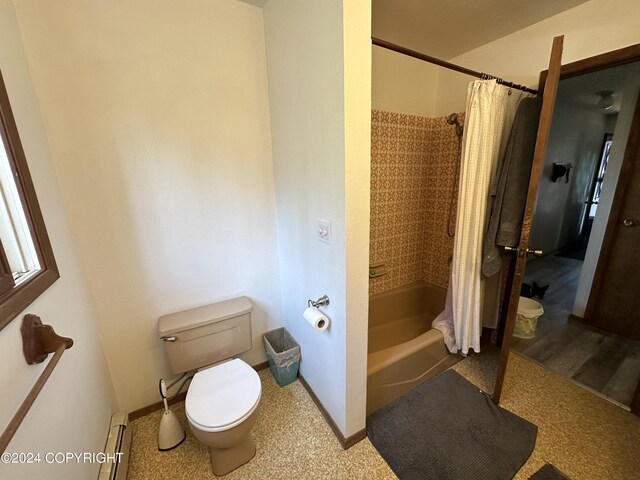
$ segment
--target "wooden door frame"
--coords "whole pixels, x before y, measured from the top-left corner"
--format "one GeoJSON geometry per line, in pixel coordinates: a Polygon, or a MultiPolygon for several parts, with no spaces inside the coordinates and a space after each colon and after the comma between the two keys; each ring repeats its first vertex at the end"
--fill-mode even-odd
{"type": "MultiPolygon", "coordinates": [[[[576,61],[568,64],[562,65],[560,72],[560,80],[622,65],[640,60],[640,43],[576,61]]],[[[538,90],[541,96],[545,87],[548,69],[540,72],[538,90]]]]}
{"type": "MultiPolygon", "coordinates": [[[[636,44],[608,52],[563,65],[560,70],[560,80],[634,62],[640,60],[640,44],[636,44]]],[[[506,343],[507,351],[505,355],[501,355],[496,382],[498,392],[494,391],[494,401],[498,404],[506,370],[506,364],[511,341],[507,336],[506,330],[503,337],[498,339],[502,343],[503,351],[506,343]]],[[[617,185],[607,227],[606,239],[610,228],[609,221],[620,213],[614,210],[618,196],[618,190],[621,186],[620,181],[626,186],[627,177],[623,177],[623,170],[621,169],[620,179],[617,185]]],[[[624,157],[622,168],[629,163],[629,146],[632,139],[631,137],[636,121],[640,122],[640,116],[636,110],[632,124],[624,157]]],[[[640,381],[630,408],[636,415],[640,415],[640,381]]],[[[539,77],[538,94],[542,96],[546,83],[548,70],[543,70],[539,77]]],[[[609,253],[612,237],[607,242],[603,241],[601,249],[600,258],[609,253]]],[[[640,142],[640,128],[636,128],[638,135],[636,141],[640,142]]],[[[600,259],[596,271],[596,276],[600,265],[600,259]]],[[[594,285],[597,280],[594,276],[594,285]]]]}

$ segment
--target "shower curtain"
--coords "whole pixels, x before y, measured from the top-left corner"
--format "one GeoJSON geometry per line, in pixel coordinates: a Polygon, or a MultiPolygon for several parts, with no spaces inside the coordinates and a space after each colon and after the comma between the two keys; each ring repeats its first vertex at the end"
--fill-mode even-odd
{"type": "MultiPolygon", "coordinates": [[[[460,171],[456,229],[453,258],[445,309],[433,322],[432,326],[442,331],[448,349],[453,353],[467,354],[470,349],[480,352],[480,338],[485,290],[485,281],[481,274],[483,251],[483,240],[487,225],[491,203],[490,187],[497,181],[497,169],[500,158],[504,155],[509,135],[518,105],[522,99],[528,96],[525,92],[500,85],[494,80],[479,80],[469,83],[460,171]]],[[[498,293],[494,286],[492,295],[498,293]]]]}

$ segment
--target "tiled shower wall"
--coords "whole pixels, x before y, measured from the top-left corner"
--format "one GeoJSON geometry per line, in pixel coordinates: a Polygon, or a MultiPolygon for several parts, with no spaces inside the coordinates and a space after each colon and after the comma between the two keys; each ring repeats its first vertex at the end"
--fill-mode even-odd
{"type": "Polygon", "coordinates": [[[445,117],[431,118],[372,110],[371,214],[370,263],[385,262],[386,275],[370,279],[370,294],[379,293],[420,280],[447,288],[449,273],[448,260],[453,250],[453,239],[447,235],[450,201],[454,198],[450,232],[454,232],[457,190],[456,171],[459,165],[459,139],[455,133],[455,128],[445,122],[445,117]]]}

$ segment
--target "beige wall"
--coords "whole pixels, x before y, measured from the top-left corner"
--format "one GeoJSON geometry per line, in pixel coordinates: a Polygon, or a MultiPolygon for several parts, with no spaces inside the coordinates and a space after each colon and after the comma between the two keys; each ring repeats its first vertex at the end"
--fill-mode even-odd
{"type": "MultiPolygon", "coordinates": [[[[592,0],[452,59],[450,61],[465,67],[499,76],[511,81],[536,88],[540,71],[547,69],[553,36],[564,35],[563,63],[568,63],[640,42],[640,9],[636,0],[592,0]]],[[[465,106],[467,85],[471,77],[444,69],[440,69],[438,77],[438,91],[436,103],[436,115],[444,115],[448,112],[464,110],[465,106]]]]}
{"type": "Polygon", "coordinates": [[[301,372],[346,437],[365,427],[368,228],[370,139],[370,6],[367,0],[296,1],[268,0],[264,8],[278,227],[283,314],[285,325],[302,347],[301,372]],[[301,318],[308,300],[325,294],[331,298],[331,304],[325,310],[332,322],[329,330],[317,333],[301,318]],[[330,220],[332,230],[331,246],[316,239],[316,218],[330,220]]]}
{"type": "Polygon", "coordinates": [[[430,117],[434,116],[436,100],[436,92],[439,67],[429,63],[376,46],[372,46],[372,109],[430,117]]]}
{"type": "Polygon", "coordinates": [[[60,279],[44,293],[0,333],[0,382],[2,389],[0,396],[0,429],[4,429],[46,364],[27,365],[23,357],[20,330],[23,313],[32,313],[40,316],[44,323],[52,325],[59,334],[73,338],[75,345],[64,354],[8,448],[8,452],[30,452],[42,454],[42,463],[29,465],[0,463],[0,478],[13,480],[43,478],[85,479],[97,477],[99,464],[48,464],[43,460],[46,452],[101,452],[104,447],[111,413],[116,410],[116,403],[94,317],[68,226],[46,135],[24,52],[21,38],[11,0],[0,0],[0,29],[2,36],[0,47],[0,64],[35,187],[61,275],[60,279]]]}
{"type": "Polygon", "coordinates": [[[129,411],[158,401],[157,380],[168,375],[156,320],[161,315],[245,294],[253,301],[253,349],[242,357],[253,365],[265,359],[260,333],[282,325],[275,222],[275,209],[262,9],[232,0],[175,2],[171,1],[103,2],[68,0],[45,2],[16,0],[16,10],[61,185],[64,201],[89,287],[120,406],[129,411]]]}
{"type": "Polygon", "coordinates": [[[345,347],[346,367],[345,403],[346,417],[345,436],[351,435],[365,428],[367,365],[369,233],[370,227],[369,211],[370,207],[371,111],[371,74],[372,64],[370,39],[371,35],[371,0],[343,0],[344,49],[345,173],[346,301],[345,317],[346,321],[345,347]]]}

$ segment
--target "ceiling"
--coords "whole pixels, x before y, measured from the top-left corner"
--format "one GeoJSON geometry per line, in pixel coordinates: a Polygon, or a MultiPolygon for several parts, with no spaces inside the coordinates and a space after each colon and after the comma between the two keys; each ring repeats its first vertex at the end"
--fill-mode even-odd
{"type": "Polygon", "coordinates": [[[562,101],[576,103],[584,107],[600,111],[604,114],[609,114],[619,112],[621,103],[623,99],[623,92],[631,85],[637,85],[640,78],[640,62],[632,63],[561,80],[558,91],[558,101],[562,101]],[[605,90],[613,91],[613,106],[607,110],[599,109],[597,103],[600,98],[596,93],[605,90]]]}
{"type": "Polygon", "coordinates": [[[397,0],[372,0],[372,36],[436,57],[447,60],[588,1],[586,0],[397,0]]]}

